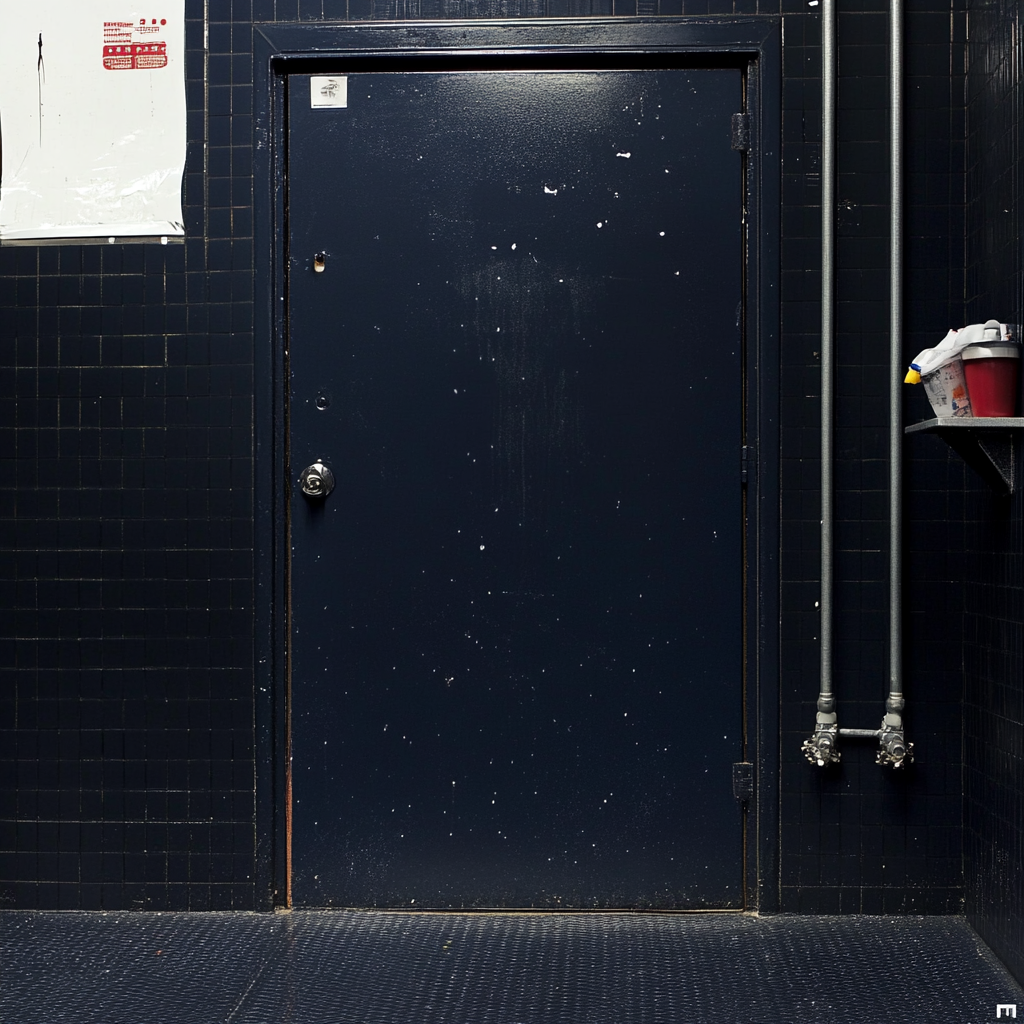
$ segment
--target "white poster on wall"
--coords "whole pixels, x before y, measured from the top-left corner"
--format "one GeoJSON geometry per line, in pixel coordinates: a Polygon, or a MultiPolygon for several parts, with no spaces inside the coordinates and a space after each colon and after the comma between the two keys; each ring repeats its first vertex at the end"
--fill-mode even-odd
{"type": "Polygon", "coordinates": [[[19,4],[8,0],[0,8],[0,241],[183,235],[181,189],[186,147],[186,113],[184,73],[184,0],[157,0],[143,8],[134,0],[34,0],[19,4]]]}

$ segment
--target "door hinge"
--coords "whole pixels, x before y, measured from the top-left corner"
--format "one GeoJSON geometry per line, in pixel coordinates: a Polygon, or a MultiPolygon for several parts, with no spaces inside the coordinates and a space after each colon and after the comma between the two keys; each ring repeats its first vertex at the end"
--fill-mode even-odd
{"type": "Polygon", "coordinates": [[[732,114],[731,123],[731,143],[732,149],[743,152],[748,151],[750,147],[750,119],[747,113],[732,114]]]}
{"type": "Polygon", "coordinates": [[[754,782],[753,769],[753,764],[749,762],[741,762],[732,764],[732,785],[734,798],[739,801],[748,801],[752,799],[754,782]]]}
{"type": "Polygon", "coordinates": [[[746,484],[748,479],[749,446],[741,446],[741,483],[746,484]]]}

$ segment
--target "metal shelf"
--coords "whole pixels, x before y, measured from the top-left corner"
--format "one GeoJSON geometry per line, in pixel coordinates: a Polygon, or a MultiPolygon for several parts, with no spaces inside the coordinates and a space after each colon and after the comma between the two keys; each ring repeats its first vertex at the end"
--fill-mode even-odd
{"type": "Polygon", "coordinates": [[[906,427],[905,434],[934,433],[944,441],[999,494],[1013,494],[1015,490],[1017,453],[1024,428],[1024,417],[950,417],[929,419],[906,427]]]}

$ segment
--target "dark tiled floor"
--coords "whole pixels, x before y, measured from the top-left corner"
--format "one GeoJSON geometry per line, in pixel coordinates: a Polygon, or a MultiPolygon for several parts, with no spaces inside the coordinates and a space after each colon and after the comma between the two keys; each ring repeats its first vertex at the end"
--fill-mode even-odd
{"type": "Polygon", "coordinates": [[[511,1024],[660,1022],[754,1024],[915,1021],[954,1024],[994,1020],[997,1003],[1016,1003],[1024,1016],[1024,993],[961,918],[801,917],[594,915],[461,915],[312,911],[284,915],[0,912],[0,1019],[7,1024],[78,1022],[149,1024],[197,1022],[309,1022],[511,1024]]]}

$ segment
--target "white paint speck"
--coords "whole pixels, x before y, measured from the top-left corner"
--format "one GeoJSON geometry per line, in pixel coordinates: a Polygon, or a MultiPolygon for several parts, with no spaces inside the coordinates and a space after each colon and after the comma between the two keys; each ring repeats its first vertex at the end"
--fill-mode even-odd
{"type": "Polygon", "coordinates": [[[545,184],[544,189],[545,194],[556,195],[558,194],[558,189],[549,188],[545,184]]]}
{"type": "Polygon", "coordinates": [[[631,152],[617,152],[615,157],[625,158],[627,159],[631,157],[631,152]]]}

